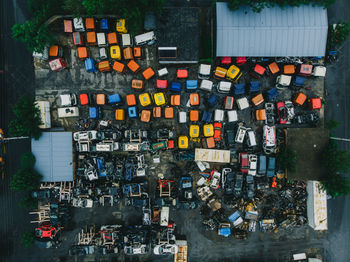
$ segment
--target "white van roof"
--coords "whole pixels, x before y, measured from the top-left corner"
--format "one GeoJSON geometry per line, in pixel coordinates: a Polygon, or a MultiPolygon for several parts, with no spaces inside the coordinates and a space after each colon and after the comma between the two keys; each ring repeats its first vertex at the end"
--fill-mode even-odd
{"type": "Polygon", "coordinates": [[[131,39],[130,34],[122,34],[122,45],[125,46],[130,46],[131,44],[131,39]]]}
{"type": "Polygon", "coordinates": [[[97,36],[97,42],[99,46],[104,45],[106,45],[106,38],[105,33],[101,32],[96,34],[97,36]]]}
{"type": "Polygon", "coordinates": [[[255,146],[257,145],[256,140],[255,134],[253,130],[248,130],[247,132],[250,144],[250,146],[255,146]]]}
{"type": "Polygon", "coordinates": [[[141,45],[146,43],[155,39],[155,36],[154,31],[151,31],[149,32],[135,36],[135,44],[137,45],[141,45]]]}

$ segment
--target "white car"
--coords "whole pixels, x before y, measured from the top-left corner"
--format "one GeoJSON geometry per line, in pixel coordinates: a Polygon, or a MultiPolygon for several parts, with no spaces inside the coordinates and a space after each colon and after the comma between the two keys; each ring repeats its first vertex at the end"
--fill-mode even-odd
{"type": "Polygon", "coordinates": [[[93,130],[89,131],[85,131],[75,132],[73,135],[74,141],[85,141],[96,140],[97,138],[97,131],[93,130]]]}
{"type": "Polygon", "coordinates": [[[210,187],[215,189],[219,187],[221,175],[219,172],[215,171],[214,171],[212,176],[211,178],[210,187]]]}
{"type": "Polygon", "coordinates": [[[285,106],[287,110],[287,116],[289,125],[291,122],[291,120],[293,120],[295,116],[294,106],[292,102],[290,101],[285,101],[285,106]]]}
{"type": "Polygon", "coordinates": [[[249,154],[248,158],[249,160],[249,164],[248,175],[250,175],[255,176],[257,171],[257,155],[253,154],[249,154]]]}
{"type": "Polygon", "coordinates": [[[73,106],[77,105],[77,98],[75,94],[62,94],[64,95],[60,95],[61,105],[62,106],[73,106]]]}
{"type": "Polygon", "coordinates": [[[238,128],[235,139],[236,144],[237,143],[243,143],[245,135],[247,131],[247,128],[241,125],[238,128]]]}
{"type": "Polygon", "coordinates": [[[263,130],[263,148],[265,153],[268,154],[274,153],[276,146],[276,133],[275,126],[272,126],[264,125],[263,130]]]}
{"type": "Polygon", "coordinates": [[[221,180],[222,180],[221,182],[223,190],[225,185],[226,179],[226,175],[231,172],[232,172],[232,169],[230,168],[223,168],[222,171],[221,180]]]}
{"type": "Polygon", "coordinates": [[[153,250],[153,253],[156,255],[161,255],[174,254],[178,253],[178,246],[174,244],[162,244],[160,245],[156,245],[153,250]]]}

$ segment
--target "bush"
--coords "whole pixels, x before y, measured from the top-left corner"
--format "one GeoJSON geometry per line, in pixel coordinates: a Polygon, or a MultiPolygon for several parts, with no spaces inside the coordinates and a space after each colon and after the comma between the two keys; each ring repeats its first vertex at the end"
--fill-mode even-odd
{"type": "Polygon", "coordinates": [[[42,177],[38,172],[34,170],[35,158],[33,154],[31,153],[26,153],[22,155],[21,160],[21,166],[19,170],[14,174],[10,183],[10,185],[11,189],[25,192],[37,189],[40,183],[40,181],[42,177]]]}
{"type": "Polygon", "coordinates": [[[41,129],[39,127],[42,123],[41,119],[40,110],[36,107],[34,98],[31,97],[21,96],[13,108],[13,112],[15,116],[14,120],[10,121],[9,126],[9,132],[10,136],[27,136],[32,137],[37,140],[39,139],[42,133],[41,129]]]}
{"type": "Polygon", "coordinates": [[[38,200],[33,198],[32,198],[30,194],[29,194],[23,198],[20,202],[19,205],[24,208],[29,209],[33,209],[38,208],[38,200]]]}
{"type": "Polygon", "coordinates": [[[25,248],[28,248],[33,245],[35,239],[35,235],[33,231],[34,230],[28,230],[30,231],[26,231],[22,236],[21,240],[22,242],[25,246],[25,248]]]}
{"type": "Polygon", "coordinates": [[[350,168],[350,157],[349,152],[339,149],[336,141],[330,140],[328,145],[322,153],[321,158],[321,162],[323,166],[326,170],[326,174],[321,180],[322,187],[327,191],[327,193],[333,197],[336,197],[341,195],[345,195],[350,193],[350,180],[346,177],[341,174],[346,173],[350,168]]]}

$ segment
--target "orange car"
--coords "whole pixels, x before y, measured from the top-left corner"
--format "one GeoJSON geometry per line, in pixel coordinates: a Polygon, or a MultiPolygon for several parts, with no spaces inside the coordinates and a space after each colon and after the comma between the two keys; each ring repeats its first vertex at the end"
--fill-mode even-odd
{"type": "Polygon", "coordinates": [[[209,148],[207,149],[215,148],[215,141],[213,137],[207,137],[209,138],[204,138],[202,139],[202,143],[204,148],[209,148]]]}
{"type": "Polygon", "coordinates": [[[95,23],[94,18],[86,18],[85,21],[86,30],[95,30],[95,23]]]}
{"type": "Polygon", "coordinates": [[[258,109],[260,110],[256,110],[256,118],[259,122],[259,120],[265,121],[266,119],[266,110],[264,109],[258,109]]]}
{"type": "Polygon", "coordinates": [[[134,58],[137,59],[141,59],[142,56],[141,47],[135,47],[133,48],[134,54],[134,58]]]}
{"type": "Polygon", "coordinates": [[[131,47],[127,47],[123,49],[123,53],[124,57],[125,60],[129,60],[133,59],[133,52],[131,47]]]}
{"type": "Polygon", "coordinates": [[[97,94],[96,97],[96,104],[99,105],[105,105],[106,99],[106,98],[105,94],[97,94]]]}
{"type": "Polygon", "coordinates": [[[136,90],[143,90],[144,86],[144,82],[143,80],[133,79],[131,83],[131,87],[136,90]]]}
{"type": "Polygon", "coordinates": [[[81,60],[85,60],[87,57],[87,48],[85,47],[78,47],[77,51],[78,55],[78,58],[81,60]]]}
{"type": "Polygon", "coordinates": [[[115,119],[118,120],[124,120],[125,118],[125,113],[124,109],[116,109],[115,114],[115,119]]]}
{"type": "Polygon", "coordinates": [[[136,72],[140,71],[140,67],[134,60],[130,60],[128,64],[127,65],[130,70],[134,73],[138,73],[136,72]]]}
{"type": "Polygon", "coordinates": [[[164,111],[165,118],[168,119],[173,119],[174,117],[174,108],[172,107],[166,107],[164,111]]]}
{"type": "Polygon", "coordinates": [[[307,98],[307,96],[301,92],[299,92],[296,96],[294,100],[294,102],[297,106],[298,105],[302,106],[306,100],[307,98]]]}
{"type": "Polygon", "coordinates": [[[107,37],[108,39],[108,43],[111,45],[116,45],[118,44],[117,35],[115,32],[111,32],[113,33],[108,33],[107,37]]]}
{"type": "Polygon", "coordinates": [[[264,99],[262,94],[260,94],[256,95],[256,96],[252,98],[252,103],[256,106],[257,106],[264,102],[264,99]]]}
{"type": "Polygon", "coordinates": [[[49,56],[52,57],[62,57],[63,55],[63,49],[57,45],[54,45],[50,47],[49,50],[49,56]]]}
{"type": "Polygon", "coordinates": [[[148,80],[154,76],[155,74],[154,70],[150,67],[147,68],[147,69],[142,72],[143,77],[144,75],[145,80],[148,80]]]}
{"type": "Polygon", "coordinates": [[[190,121],[193,122],[198,121],[199,119],[199,111],[197,110],[190,110],[190,121]]]}
{"type": "Polygon", "coordinates": [[[172,106],[179,106],[180,104],[180,97],[182,96],[178,95],[171,95],[171,97],[170,101],[172,106]]]}
{"type": "Polygon", "coordinates": [[[115,61],[113,65],[113,70],[117,71],[115,72],[124,73],[125,71],[125,65],[123,63],[116,61],[115,61]]]}
{"type": "Polygon", "coordinates": [[[195,93],[191,93],[193,94],[190,94],[190,105],[193,106],[198,106],[199,104],[199,94],[195,93]]]}
{"type": "Polygon", "coordinates": [[[293,65],[285,65],[284,68],[284,74],[291,75],[289,74],[294,74],[295,72],[295,66],[293,65]]]}
{"type": "Polygon", "coordinates": [[[161,107],[154,107],[153,110],[153,117],[156,118],[160,118],[161,116],[161,107]]]}
{"type": "Polygon", "coordinates": [[[143,110],[142,109],[141,114],[140,120],[143,122],[150,122],[151,116],[151,111],[149,110],[143,110]]]}
{"type": "Polygon", "coordinates": [[[96,33],[94,32],[87,32],[86,35],[86,40],[88,45],[96,45],[97,43],[96,37],[96,33]]]}
{"type": "Polygon", "coordinates": [[[126,101],[128,106],[135,106],[136,104],[136,98],[134,94],[130,94],[126,96],[126,101]]]}
{"type": "Polygon", "coordinates": [[[98,63],[98,68],[100,72],[107,72],[111,71],[111,67],[109,63],[109,61],[102,61],[98,63]]]}
{"type": "Polygon", "coordinates": [[[271,73],[272,75],[273,73],[273,75],[278,73],[280,70],[276,62],[274,62],[270,64],[269,65],[268,67],[271,73]]]}

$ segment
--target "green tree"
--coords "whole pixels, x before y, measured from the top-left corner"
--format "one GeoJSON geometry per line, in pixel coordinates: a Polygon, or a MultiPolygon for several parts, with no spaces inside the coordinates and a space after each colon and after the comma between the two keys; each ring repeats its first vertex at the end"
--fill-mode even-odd
{"type": "Polygon", "coordinates": [[[350,167],[350,156],[348,152],[344,150],[339,149],[337,144],[334,140],[330,140],[324,151],[322,152],[321,157],[321,162],[324,168],[325,168],[332,174],[340,172],[340,173],[344,172],[344,173],[348,171],[350,167]]]}
{"type": "Polygon", "coordinates": [[[329,173],[325,178],[320,181],[323,189],[327,191],[327,194],[332,195],[330,196],[335,197],[348,194],[350,193],[350,180],[346,177],[340,174],[336,173],[329,173]]]}
{"type": "Polygon", "coordinates": [[[20,202],[19,205],[24,208],[29,209],[34,209],[38,207],[38,200],[33,198],[32,198],[30,194],[29,194],[23,198],[20,202]]]}
{"type": "Polygon", "coordinates": [[[21,166],[18,171],[14,174],[10,183],[10,185],[11,189],[25,192],[37,189],[40,183],[40,181],[42,177],[42,175],[37,172],[34,168],[35,162],[35,158],[33,154],[31,153],[26,153],[22,155],[21,160],[21,166]]]}
{"type": "Polygon", "coordinates": [[[28,248],[33,245],[35,239],[35,235],[33,231],[34,230],[28,230],[30,231],[26,231],[22,236],[21,240],[22,242],[25,246],[25,248],[28,248]]]}
{"type": "Polygon", "coordinates": [[[291,172],[295,172],[296,170],[296,158],[297,160],[296,152],[293,150],[285,146],[281,148],[278,155],[277,154],[277,158],[280,164],[283,169],[286,169],[291,172]]]}
{"type": "Polygon", "coordinates": [[[338,144],[334,141],[330,139],[329,143],[324,150],[321,155],[321,162],[323,166],[326,170],[325,175],[321,180],[322,187],[327,191],[327,193],[334,197],[350,193],[350,180],[345,176],[341,173],[346,173],[350,168],[350,156],[348,152],[338,148],[338,144]]]}
{"type": "Polygon", "coordinates": [[[329,25],[328,35],[327,44],[327,48],[332,49],[333,49],[343,44],[347,39],[350,35],[350,24],[345,22],[338,22],[336,27],[334,29],[333,25],[329,25]]]}
{"type": "Polygon", "coordinates": [[[34,97],[21,96],[13,108],[13,112],[15,116],[14,120],[10,121],[9,126],[9,132],[11,136],[27,136],[32,137],[36,139],[39,139],[42,133],[41,129],[39,127],[42,123],[41,119],[40,110],[36,107],[34,97]]]}
{"type": "Polygon", "coordinates": [[[334,130],[335,129],[339,126],[339,122],[333,119],[329,119],[331,120],[326,121],[325,127],[330,130],[334,130]]]}

